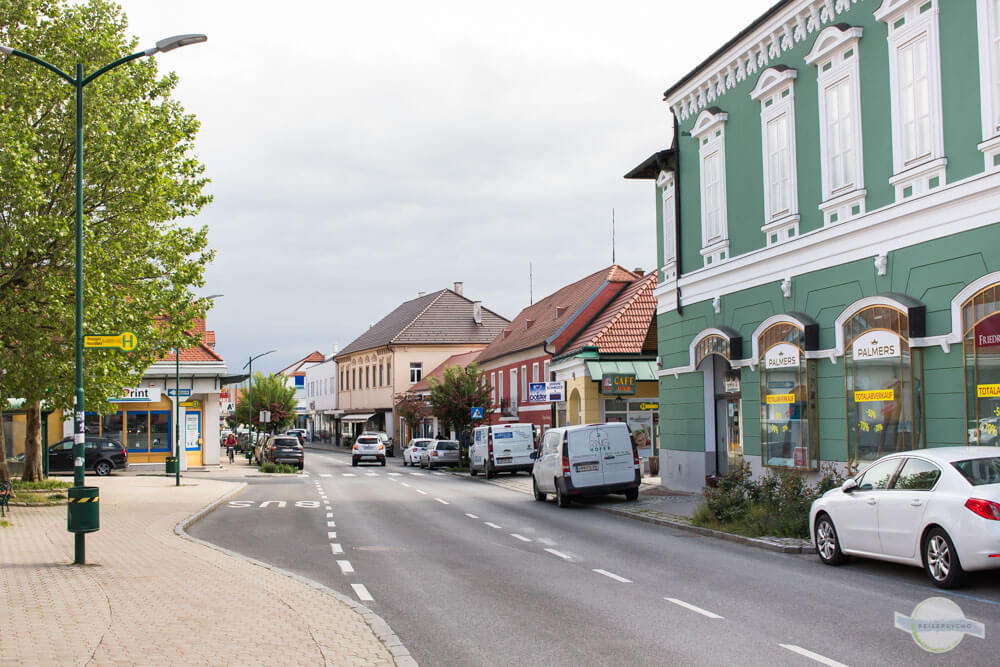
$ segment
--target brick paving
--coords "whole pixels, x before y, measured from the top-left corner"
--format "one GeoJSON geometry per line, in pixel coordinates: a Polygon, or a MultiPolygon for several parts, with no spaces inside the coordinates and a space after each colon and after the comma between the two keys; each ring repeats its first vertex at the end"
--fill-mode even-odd
{"type": "Polygon", "coordinates": [[[208,480],[194,472],[186,474],[177,488],[172,477],[124,475],[86,481],[100,487],[101,530],[86,537],[86,566],[73,565],[74,539],[66,529],[66,507],[14,507],[0,537],[0,665],[128,665],[189,664],[234,665],[369,665],[416,664],[383,620],[352,600],[314,583],[206,545],[180,534],[178,524],[240,489],[247,466],[226,466],[205,473],[232,475],[235,481],[208,480]]]}

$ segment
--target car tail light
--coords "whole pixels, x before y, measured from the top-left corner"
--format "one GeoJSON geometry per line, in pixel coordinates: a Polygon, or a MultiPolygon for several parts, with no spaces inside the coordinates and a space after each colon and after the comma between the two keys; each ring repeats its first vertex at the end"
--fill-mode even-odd
{"type": "Polygon", "coordinates": [[[432,452],[432,456],[436,457],[439,456],[439,452],[435,450],[435,451],[432,452]]]}
{"type": "Polygon", "coordinates": [[[379,450],[382,451],[386,450],[385,449],[385,446],[382,444],[379,445],[379,450]]]}
{"type": "Polygon", "coordinates": [[[638,454],[637,449],[633,448],[633,461],[635,466],[638,466],[640,462],[638,454]]]}
{"type": "Polygon", "coordinates": [[[978,515],[990,520],[1000,521],[1000,504],[992,501],[974,498],[970,498],[965,502],[965,507],[969,509],[978,515]]]}
{"type": "Polygon", "coordinates": [[[568,456],[562,456],[562,471],[564,475],[570,474],[570,464],[568,456]]]}

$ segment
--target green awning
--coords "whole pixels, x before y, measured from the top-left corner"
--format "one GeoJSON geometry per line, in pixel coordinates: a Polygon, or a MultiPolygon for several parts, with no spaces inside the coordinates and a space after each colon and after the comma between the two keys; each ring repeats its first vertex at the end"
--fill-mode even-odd
{"type": "Polygon", "coordinates": [[[588,373],[593,381],[601,381],[605,373],[618,374],[635,374],[637,381],[657,381],[656,371],[657,372],[656,362],[651,360],[644,360],[640,361],[585,361],[588,373]]]}

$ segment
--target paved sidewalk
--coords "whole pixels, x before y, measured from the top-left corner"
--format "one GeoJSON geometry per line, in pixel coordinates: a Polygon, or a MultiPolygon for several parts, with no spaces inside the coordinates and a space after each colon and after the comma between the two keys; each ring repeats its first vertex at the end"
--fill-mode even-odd
{"type": "MultiPolygon", "coordinates": [[[[0,534],[0,665],[206,664],[258,665],[376,665],[415,664],[384,622],[362,606],[322,586],[194,541],[174,529],[194,514],[238,491],[244,483],[211,480],[189,472],[176,488],[173,477],[118,475],[108,478],[87,478],[87,484],[100,487],[101,530],[86,537],[87,566],[73,566],[74,536],[66,531],[66,507],[13,507],[0,534]]],[[[236,478],[250,467],[225,464],[222,470],[236,478]]]]}

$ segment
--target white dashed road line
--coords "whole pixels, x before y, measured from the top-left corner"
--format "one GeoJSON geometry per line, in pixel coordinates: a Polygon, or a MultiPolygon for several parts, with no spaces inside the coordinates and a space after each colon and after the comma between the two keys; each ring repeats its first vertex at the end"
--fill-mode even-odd
{"type": "Polygon", "coordinates": [[[332,477],[332,474],[328,473],[321,473],[319,476],[322,478],[327,478],[332,477]]]}
{"type": "Polygon", "coordinates": [[[337,563],[341,570],[343,574],[350,574],[355,572],[355,571],[349,560],[338,560],[337,563]]]}
{"type": "Polygon", "coordinates": [[[379,474],[375,472],[367,472],[369,473],[365,473],[365,475],[371,477],[375,477],[379,476],[379,474]]]}
{"type": "Polygon", "coordinates": [[[431,474],[438,476],[445,476],[445,473],[443,473],[435,471],[431,474]]]}
{"type": "Polygon", "coordinates": [[[492,528],[497,529],[502,529],[502,527],[494,523],[490,522],[484,522],[484,524],[492,528]]]}
{"type": "Polygon", "coordinates": [[[374,601],[374,599],[363,584],[351,584],[352,588],[355,592],[360,601],[374,601]]]}
{"type": "Polygon", "coordinates": [[[356,474],[352,473],[342,473],[342,476],[345,477],[356,477],[356,474]]]}
{"type": "Polygon", "coordinates": [[[545,551],[553,555],[565,560],[571,560],[570,556],[554,549],[546,548],[545,551]]]}
{"type": "Polygon", "coordinates": [[[328,532],[328,539],[336,539],[337,535],[337,533],[335,532],[328,532]]]}
{"type": "Polygon", "coordinates": [[[425,491],[420,489],[416,489],[417,492],[423,495],[425,495],[428,493],[425,491]]]}
{"type": "Polygon", "coordinates": [[[332,528],[336,527],[336,523],[333,521],[328,521],[327,524],[328,527],[332,528]]]}
{"type": "Polygon", "coordinates": [[[409,484],[403,481],[402,486],[409,488],[411,488],[409,484]]]}
{"type": "Polygon", "coordinates": [[[479,519],[479,516],[473,514],[467,513],[464,515],[472,519],[479,519]]]}
{"type": "Polygon", "coordinates": [[[326,519],[332,519],[333,517],[333,513],[331,512],[326,513],[326,519]]]}
{"type": "Polygon", "coordinates": [[[510,535],[515,538],[521,541],[526,542],[532,542],[532,539],[518,534],[512,533],[510,535]]]}
{"type": "Polygon", "coordinates": [[[399,476],[403,473],[393,472],[388,472],[390,473],[386,473],[390,476],[399,476]]]}
{"type": "Polygon", "coordinates": [[[424,473],[418,472],[411,472],[408,474],[415,476],[424,476],[424,473]]]}
{"type": "Polygon", "coordinates": [[[781,647],[798,654],[830,667],[846,667],[844,664],[808,650],[794,645],[786,644],[779,644],[781,647]]]}
{"type": "Polygon", "coordinates": [[[602,569],[593,569],[593,571],[621,583],[632,583],[632,581],[628,579],[602,569]]]}
{"type": "Polygon", "coordinates": [[[344,552],[342,545],[338,543],[331,543],[330,545],[333,554],[336,555],[343,554],[344,552]]]}
{"type": "Polygon", "coordinates": [[[664,599],[689,610],[695,612],[712,619],[723,619],[724,617],[675,598],[670,598],[668,597],[664,599]]]}
{"type": "Polygon", "coordinates": [[[446,505],[450,504],[449,502],[444,500],[440,498],[434,498],[434,500],[442,504],[446,505]]]}

